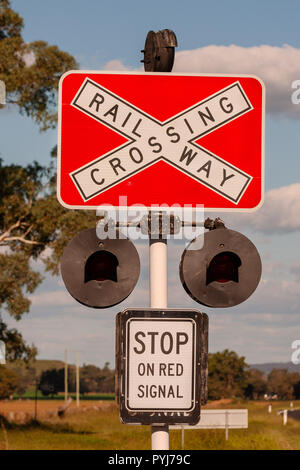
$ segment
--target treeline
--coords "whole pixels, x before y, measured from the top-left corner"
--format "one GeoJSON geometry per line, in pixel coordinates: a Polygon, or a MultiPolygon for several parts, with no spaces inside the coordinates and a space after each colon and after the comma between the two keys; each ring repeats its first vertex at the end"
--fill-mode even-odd
{"type": "Polygon", "coordinates": [[[246,363],[244,357],[239,357],[234,351],[226,350],[209,355],[208,366],[209,371],[208,376],[208,398],[214,400],[224,398],[241,398],[257,400],[264,398],[265,395],[281,400],[300,399],[300,373],[294,372],[289,373],[286,369],[274,369],[267,375],[258,369],[250,368],[246,363]]]}
{"type": "MultiPolygon", "coordinates": [[[[36,367],[33,361],[30,365],[16,364],[0,365],[0,399],[4,399],[16,394],[21,397],[27,392],[34,393],[35,389],[40,390],[44,396],[52,396],[64,391],[65,383],[65,370],[62,362],[45,370],[39,370],[39,360],[36,367]]],[[[94,365],[84,365],[79,368],[80,386],[80,394],[83,395],[90,393],[114,393],[114,370],[109,367],[109,363],[107,361],[102,368],[94,365]]],[[[68,392],[73,394],[76,390],[76,370],[74,365],[68,365],[68,392]]]]}
{"type": "MultiPolygon", "coordinates": [[[[233,351],[225,350],[221,352],[209,354],[208,391],[208,399],[215,400],[226,398],[235,398],[255,400],[263,399],[266,395],[281,400],[300,399],[300,373],[288,371],[284,369],[273,369],[269,374],[265,374],[259,370],[248,366],[244,357],[240,357],[233,351]]],[[[20,397],[28,390],[33,391],[36,386],[45,396],[51,396],[64,391],[65,383],[65,372],[62,361],[44,370],[39,370],[33,366],[9,368],[5,366],[0,366],[0,399],[5,398],[16,392],[20,397]]],[[[94,365],[84,365],[79,369],[80,381],[80,394],[114,393],[115,384],[115,371],[109,367],[108,362],[102,368],[94,365]]],[[[73,394],[76,390],[76,375],[75,366],[69,364],[68,371],[68,391],[73,394]]],[[[35,362],[39,365],[39,361],[35,362]]]]}
{"type": "MultiPolygon", "coordinates": [[[[84,365],[79,368],[79,384],[80,394],[83,395],[90,393],[114,393],[114,370],[109,369],[109,363],[105,363],[103,369],[93,365],[84,365]]],[[[39,386],[38,387],[44,396],[54,395],[65,390],[65,368],[57,369],[53,368],[42,372],[39,382],[39,386]]],[[[73,394],[76,390],[76,377],[75,366],[68,367],[68,392],[73,394]]]]}

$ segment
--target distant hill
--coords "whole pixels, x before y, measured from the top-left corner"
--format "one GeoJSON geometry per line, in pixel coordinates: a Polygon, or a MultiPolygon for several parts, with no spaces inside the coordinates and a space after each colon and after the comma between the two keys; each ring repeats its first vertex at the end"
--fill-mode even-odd
{"type": "MultiPolygon", "coordinates": [[[[36,360],[31,362],[30,361],[29,368],[31,369],[35,369],[36,375],[40,375],[44,370],[56,368],[54,369],[60,369],[64,367],[64,362],[59,360],[36,360]]],[[[7,366],[9,368],[16,371],[24,370],[28,369],[24,363],[15,362],[17,363],[8,363],[7,366]]]]}
{"type": "MultiPolygon", "coordinates": [[[[33,396],[38,385],[39,385],[41,376],[44,371],[52,369],[64,369],[65,363],[60,360],[44,360],[38,359],[26,365],[21,361],[16,361],[12,363],[7,363],[6,367],[15,372],[18,376],[18,384],[14,395],[18,397],[23,396],[33,396]]],[[[96,387],[95,392],[98,393],[111,393],[114,389],[114,371],[109,368],[107,362],[102,369],[96,366],[90,364],[86,365],[87,369],[85,379],[86,384],[90,381],[92,387],[96,387]],[[98,379],[101,380],[101,384],[96,383],[98,379]]],[[[69,391],[74,386],[76,365],[72,364],[68,364],[69,375],[70,379],[70,386],[69,391]]],[[[94,393],[94,389],[90,391],[94,393]]]]}
{"type": "MultiPolygon", "coordinates": [[[[17,392],[22,395],[25,391],[29,389],[33,390],[35,387],[36,381],[46,369],[60,369],[64,367],[64,362],[59,360],[35,360],[26,365],[21,361],[16,361],[12,363],[7,363],[7,367],[13,371],[18,375],[19,379],[19,384],[17,392]]],[[[75,366],[69,365],[70,369],[75,366]]]]}
{"type": "Polygon", "coordinates": [[[300,365],[296,365],[291,362],[289,362],[283,363],[280,362],[276,363],[271,363],[255,364],[251,364],[250,367],[253,368],[257,369],[261,371],[266,374],[268,374],[274,369],[287,369],[288,372],[296,372],[300,373],[300,365]]]}

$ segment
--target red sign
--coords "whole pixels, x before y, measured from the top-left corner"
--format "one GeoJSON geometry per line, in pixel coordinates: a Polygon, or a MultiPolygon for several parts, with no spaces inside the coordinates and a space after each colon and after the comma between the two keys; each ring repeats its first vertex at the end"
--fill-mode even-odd
{"type": "Polygon", "coordinates": [[[254,210],[262,203],[264,180],[264,84],[255,76],[233,76],[179,75],[164,73],[128,73],[73,71],[64,75],[60,81],[59,100],[58,200],[67,208],[95,209],[101,205],[125,207],[140,204],[149,207],[163,205],[194,206],[203,204],[206,210],[254,210]]]}

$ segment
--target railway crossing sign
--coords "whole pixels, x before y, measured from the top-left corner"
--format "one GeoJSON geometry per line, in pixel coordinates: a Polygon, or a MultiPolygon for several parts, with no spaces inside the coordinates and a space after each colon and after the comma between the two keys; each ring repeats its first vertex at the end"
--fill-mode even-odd
{"type": "Polygon", "coordinates": [[[61,204],[68,208],[93,209],[103,206],[128,207],[139,203],[148,208],[161,205],[181,207],[203,205],[206,210],[249,211],[257,209],[263,201],[264,175],[264,118],[265,108],[264,85],[258,77],[242,75],[238,76],[160,73],[70,71],[61,78],[59,90],[58,171],[58,198],[61,204]]]}
{"type": "Polygon", "coordinates": [[[117,375],[117,386],[116,395],[119,399],[121,420],[125,423],[147,424],[154,423],[185,423],[194,424],[200,417],[200,404],[205,401],[207,366],[207,349],[208,319],[206,315],[196,310],[164,309],[129,309],[117,314],[117,348],[116,353],[117,375]]]}

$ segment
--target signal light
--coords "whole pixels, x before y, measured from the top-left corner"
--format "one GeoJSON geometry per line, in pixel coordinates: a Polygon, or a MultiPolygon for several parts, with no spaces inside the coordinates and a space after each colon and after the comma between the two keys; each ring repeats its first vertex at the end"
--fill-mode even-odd
{"type": "Polygon", "coordinates": [[[203,246],[199,249],[196,248],[199,243],[199,237],[192,241],[187,248],[183,252],[179,268],[181,281],[187,293],[197,302],[210,307],[229,307],[237,305],[246,300],[255,290],[260,280],[262,268],[259,254],[253,243],[241,233],[222,227],[204,233],[203,238],[203,246]]]}
{"type": "Polygon", "coordinates": [[[87,306],[97,308],[105,308],[113,306],[121,302],[128,297],[134,288],[138,280],[140,271],[140,264],[138,252],[133,244],[128,238],[124,237],[116,239],[108,239],[101,240],[97,237],[96,229],[89,229],[79,233],[68,245],[65,249],[61,261],[61,274],[66,287],[70,294],[79,302],[87,306]]]}
{"type": "Polygon", "coordinates": [[[91,280],[101,281],[110,280],[117,282],[117,271],[118,261],[116,257],[113,253],[103,250],[97,251],[90,256],[87,261],[85,267],[85,282],[89,282],[91,280]]]}
{"type": "Polygon", "coordinates": [[[241,264],[240,258],[234,253],[227,252],[223,252],[218,254],[213,258],[208,267],[207,272],[207,276],[206,283],[207,285],[214,281],[218,282],[223,283],[231,281],[238,282],[238,269],[241,264]]]}

